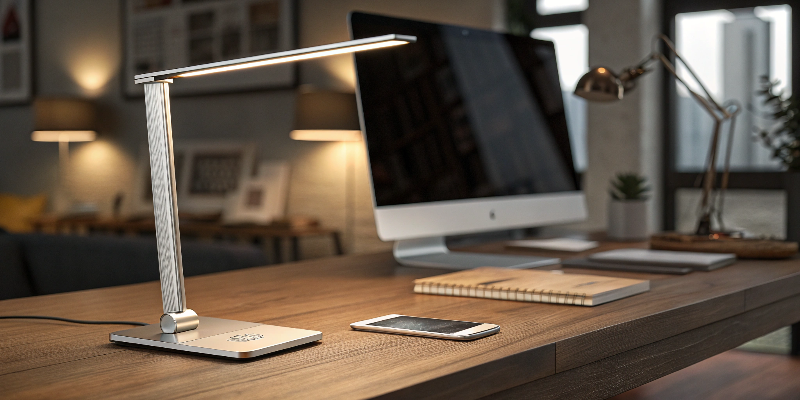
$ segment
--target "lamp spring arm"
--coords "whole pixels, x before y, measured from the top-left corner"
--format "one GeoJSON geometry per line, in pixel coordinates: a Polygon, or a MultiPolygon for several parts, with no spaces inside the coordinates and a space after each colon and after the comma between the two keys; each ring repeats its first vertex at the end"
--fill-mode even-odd
{"type": "MultiPolygon", "coordinates": [[[[715,107],[716,103],[713,99],[704,97],[689,87],[687,82],[678,75],[674,65],[667,59],[665,55],[657,53],[653,56],[659,61],[660,61],[665,68],[692,96],[697,102],[701,104],[712,117],[717,121],[721,121],[719,114],[718,106],[715,107]]],[[[723,117],[725,117],[727,113],[723,112],[723,117]]]]}
{"type": "Polygon", "coordinates": [[[683,58],[676,48],[673,42],[665,34],[659,34],[654,37],[652,45],[653,49],[653,55],[660,55],[659,59],[682,84],[691,92],[693,92],[683,80],[678,75],[675,66],[668,60],[663,52],[657,49],[658,42],[663,42],[669,50],[669,51],[687,70],[706,96],[704,99],[710,103],[719,112],[723,114],[727,118],[731,118],[724,107],[720,106],[700,79],[694,70],[683,58]]]}

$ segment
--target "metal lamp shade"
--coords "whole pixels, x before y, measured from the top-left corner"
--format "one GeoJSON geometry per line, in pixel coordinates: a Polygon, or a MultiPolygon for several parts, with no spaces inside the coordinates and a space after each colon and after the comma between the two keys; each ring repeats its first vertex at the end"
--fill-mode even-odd
{"type": "Polygon", "coordinates": [[[574,92],[578,96],[591,101],[614,101],[623,99],[624,87],[621,81],[610,69],[603,67],[595,67],[585,74],[579,81],[574,92]]]}
{"type": "Polygon", "coordinates": [[[351,93],[347,93],[328,91],[310,91],[300,93],[297,99],[297,103],[295,119],[291,137],[296,140],[327,141],[358,141],[362,139],[355,95],[351,93]]]}

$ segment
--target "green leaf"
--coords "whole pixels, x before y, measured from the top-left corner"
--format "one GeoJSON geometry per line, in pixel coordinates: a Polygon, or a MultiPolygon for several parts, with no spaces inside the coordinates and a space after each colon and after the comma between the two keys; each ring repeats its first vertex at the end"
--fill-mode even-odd
{"type": "Polygon", "coordinates": [[[611,189],[609,191],[613,199],[622,200],[632,200],[647,199],[646,194],[652,189],[647,184],[646,178],[634,173],[618,173],[610,182],[611,189]]]}

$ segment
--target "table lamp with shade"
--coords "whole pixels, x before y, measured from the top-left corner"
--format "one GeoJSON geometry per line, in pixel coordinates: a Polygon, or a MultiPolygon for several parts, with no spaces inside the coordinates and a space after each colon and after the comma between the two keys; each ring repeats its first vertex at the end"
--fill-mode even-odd
{"type": "Polygon", "coordinates": [[[59,142],[59,182],[55,197],[55,209],[59,212],[64,211],[69,207],[70,199],[68,187],[69,177],[69,142],[88,142],[96,139],[96,111],[94,105],[89,101],[81,99],[61,98],[39,98],[34,101],[34,130],[31,135],[31,140],[39,142],[59,142]]]}
{"type": "Polygon", "coordinates": [[[402,35],[390,34],[375,37],[288,51],[143,74],[135,76],[135,83],[144,85],[153,197],[163,310],[159,325],[151,325],[110,333],[110,340],[114,343],[147,346],[185,352],[235,358],[250,358],[321,340],[322,332],[199,316],[192,310],[187,308],[181,259],[170,106],[169,87],[173,80],[209,74],[361,51],[372,50],[415,42],[417,37],[402,35]]]}
{"type": "Polygon", "coordinates": [[[308,141],[336,141],[349,142],[362,140],[356,98],[354,93],[349,93],[333,91],[321,91],[305,88],[298,94],[296,105],[295,118],[290,137],[295,140],[308,141]]]}
{"type": "Polygon", "coordinates": [[[353,242],[354,228],[354,201],[355,167],[351,148],[354,142],[362,141],[356,97],[354,93],[349,93],[333,91],[323,91],[303,88],[298,95],[296,103],[294,124],[290,136],[293,140],[308,141],[342,142],[345,164],[344,184],[345,188],[345,219],[347,242],[351,252],[354,246],[353,242]]]}

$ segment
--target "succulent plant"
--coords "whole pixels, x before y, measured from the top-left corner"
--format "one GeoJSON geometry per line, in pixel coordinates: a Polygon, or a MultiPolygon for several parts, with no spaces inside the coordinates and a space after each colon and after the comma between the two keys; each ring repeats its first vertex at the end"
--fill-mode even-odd
{"type": "Polygon", "coordinates": [[[615,178],[611,180],[611,187],[609,192],[613,199],[618,200],[646,200],[650,197],[648,195],[651,189],[647,183],[647,179],[643,176],[633,173],[618,173],[615,178]]]}
{"type": "Polygon", "coordinates": [[[771,129],[763,129],[758,133],[763,144],[772,151],[773,158],[777,158],[788,170],[800,171],[800,100],[793,96],[784,98],[783,92],[776,92],[777,81],[771,81],[766,77],[762,77],[762,88],[758,93],[765,97],[764,105],[771,109],[770,117],[777,122],[771,129]]]}

